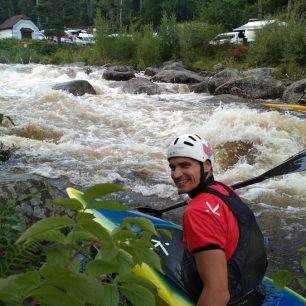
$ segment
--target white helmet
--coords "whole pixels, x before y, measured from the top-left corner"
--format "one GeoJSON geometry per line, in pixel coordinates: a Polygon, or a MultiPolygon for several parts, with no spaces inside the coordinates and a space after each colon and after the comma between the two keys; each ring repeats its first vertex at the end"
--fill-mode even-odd
{"type": "Polygon", "coordinates": [[[167,151],[167,159],[174,157],[188,157],[204,163],[208,159],[211,163],[213,167],[214,162],[214,157],[212,148],[206,140],[195,134],[186,134],[178,137],[173,140],[170,145],[167,151]]]}

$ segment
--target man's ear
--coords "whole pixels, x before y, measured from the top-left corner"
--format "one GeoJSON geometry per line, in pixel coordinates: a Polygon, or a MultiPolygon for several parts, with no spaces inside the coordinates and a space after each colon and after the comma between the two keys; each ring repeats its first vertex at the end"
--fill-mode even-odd
{"type": "Polygon", "coordinates": [[[207,173],[211,173],[212,171],[212,167],[211,162],[207,159],[206,161],[205,159],[204,166],[204,171],[207,173]]]}

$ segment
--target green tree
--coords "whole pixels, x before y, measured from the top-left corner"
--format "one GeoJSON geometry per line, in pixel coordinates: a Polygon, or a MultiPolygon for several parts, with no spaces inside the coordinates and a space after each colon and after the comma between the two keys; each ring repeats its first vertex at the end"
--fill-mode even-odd
{"type": "Polygon", "coordinates": [[[44,29],[47,35],[52,36],[57,36],[60,43],[60,38],[64,32],[64,28],[79,26],[79,22],[80,20],[79,16],[78,1],[74,0],[40,0],[36,8],[36,12],[40,22],[40,27],[44,29]]]}

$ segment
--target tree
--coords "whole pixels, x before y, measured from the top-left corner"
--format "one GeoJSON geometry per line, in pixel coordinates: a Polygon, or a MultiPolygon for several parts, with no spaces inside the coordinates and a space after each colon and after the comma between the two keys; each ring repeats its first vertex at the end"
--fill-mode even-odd
{"type": "Polygon", "coordinates": [[[60,38],[64,32],[64,28],[79,26],[80,15],[79,4],[78,6],[79,1],[75,0],[40,0],[36,7],[36,11],[39,18],[39,26],[44,29],[46,34],[50,36],[57,36],[60,43],[60,38]]]}

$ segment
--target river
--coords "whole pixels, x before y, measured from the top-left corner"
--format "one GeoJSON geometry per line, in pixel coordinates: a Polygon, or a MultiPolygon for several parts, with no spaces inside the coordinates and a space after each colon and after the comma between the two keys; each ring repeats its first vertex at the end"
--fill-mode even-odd
{"type": "MultiPolygon", "coordinates": [[[[215,175],[217,180],[233,183],[259,175],[277,165],[306,147],[306,114],[286,110],[280,111],[267,109],[251,103],[238,103],[208,102],[210,95],[190,93],[186,85],[170,84],[159,84],[163,89],[162,94],[153,96],[124,94],[121,90],[123,83],[107,81],[102,78],[103,68],[91,67],[92,72],[87,75],[85,67],[37,65],[29,65],[1,64],[0,69],[0,113],[11,117],[15,123],[14,127],[7,124],[0,128],[0,141],[7,146],[16,146],[17,150],[9,162],[0,164],[3,171],[34,173],[56,179],[68,179],[71,183],[84,188],[96,183],[111,182],[119,183],[134,196],[125,198],[130,205],[146,204],[162,207],[180,200],[171,181],[169,169],[165,154],[169,142],[177,135],[185,133],[196,133],[209,140],[215,151],[216,160],[215,175]],[[66,92],[51,90],[55,84],[78,79],[87,80],[92,84],[98,95],[74,96],[66,92]]],[[[269,269],[280,268],[290,268],[300,273],[299,258],[296,249],[306,245],[306,173],[294,173],[253,185],[239,190],[240,195],[250,201],[265,235],[269,237],[268,251],[271,263],[269,269]]],[[[179,219],[182,210],[166,214],[170,218],[179,219]]]]}

